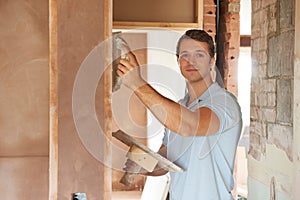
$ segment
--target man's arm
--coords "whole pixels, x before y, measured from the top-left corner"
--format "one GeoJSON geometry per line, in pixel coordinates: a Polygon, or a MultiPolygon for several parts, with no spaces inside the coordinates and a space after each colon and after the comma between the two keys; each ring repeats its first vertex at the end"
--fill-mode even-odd
{"type": "Polygon", "coordinates": [[[215,113],[208,108],[203,107],[198,109],[194,111],[191,111],[183,106],[161,95],[148,84],[144,81],[140,75],[139,65],[134,55],[130,52],[128,55],[130,61],[123,59],[120,60],[119,69],[117,73],[121,76],[125,85],[129,88],[133,90],[136,95],[142,102],[164,126],[174,132],[179,134],[183,136],[203,136],[215,133],[219,130],[219,120],[215,113]]]}
{"type": "Polygon", "coordinates": [[[178,133],[183,136],[203,136],[207,135],[212,134],[218,131],[219,127],[219,120],[215,113],[208,108],[204,107],[198,109],[194,111],[192,111],[181,105],[161,95],[148,84],[145,84],[134,91],[136,95],[144,104],[165,127],[176,133],[178,133]]]}

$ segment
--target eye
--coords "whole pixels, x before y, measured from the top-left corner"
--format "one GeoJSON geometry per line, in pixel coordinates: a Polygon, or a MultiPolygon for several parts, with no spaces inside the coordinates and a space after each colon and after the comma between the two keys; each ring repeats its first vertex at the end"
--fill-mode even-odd
{"type": "Polygon", "coordinates": [[[205,56],[204,55],[203,53],[195,53],[195,57],[197,58],[201,58],[205,56]]]}
{"type": "Polygon", "coordinates": [[[191,57],[190,56],[188,53],[182,53],[180,56],[180,58],[187,60],[191,57]]]}

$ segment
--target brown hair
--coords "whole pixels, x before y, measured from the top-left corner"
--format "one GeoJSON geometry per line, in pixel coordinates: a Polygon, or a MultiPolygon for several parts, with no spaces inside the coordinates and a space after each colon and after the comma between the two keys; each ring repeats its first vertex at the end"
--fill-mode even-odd
{"type": "Polygon", "coordinates": [[[203,30],[197,29],[190,29],[192,30],[187,30],[184,35],[181,36],[177,43],[176,52],[176,56],[179,57],[180,45],[182,41],[182,40],[187,39],[193,39],[197,41],[204,42],[205,42],[208,44],[209,48],[209,55],[212,57],[214,57],[215,52],[215,48],[213,39],[212,38],[208,33],[203,30]]]}

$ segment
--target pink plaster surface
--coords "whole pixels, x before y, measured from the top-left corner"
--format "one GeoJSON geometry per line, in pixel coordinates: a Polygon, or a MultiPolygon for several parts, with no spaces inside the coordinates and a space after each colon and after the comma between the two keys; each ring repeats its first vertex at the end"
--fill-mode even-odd
{"type": "Polygon", "coordinates": [[[10,158],[0,158],[0,181],[1,179],[0,187],[1,199],[11,200],[34,199],[38,200],[48,199],[48,157],[29,157],[19,158],[14,157],[10,158]]]}
{"type": "Polygon", "coordinates": [[[1,1],[0,6],[0,36],[1,40],[0,45],[0,138],[0,156],[28,156],[32,155],[37,156],[43,155],[44,156],[48,155],[48,101],[49,97],[48,92],[49,79],[48,54],[48,1],[44,0],[38,1],[31,1],[15,0],[13,1],[1,1]]]}

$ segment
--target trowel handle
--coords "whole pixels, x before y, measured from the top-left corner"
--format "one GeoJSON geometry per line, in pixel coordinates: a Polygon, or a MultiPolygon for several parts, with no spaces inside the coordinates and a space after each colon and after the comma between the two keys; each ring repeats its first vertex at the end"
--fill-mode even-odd
{"type": "Polygon", "coordinates": [[[141,166],[137,165],[133,166],[130,170],[130,172],[125,172],[120,181],[120,183],[124,184],[125,186],[130,187],[133,182],[134,179],[138,174],[141,169],[141,166]]]}

